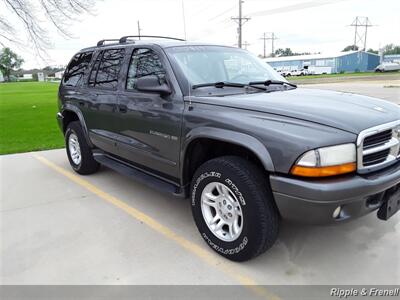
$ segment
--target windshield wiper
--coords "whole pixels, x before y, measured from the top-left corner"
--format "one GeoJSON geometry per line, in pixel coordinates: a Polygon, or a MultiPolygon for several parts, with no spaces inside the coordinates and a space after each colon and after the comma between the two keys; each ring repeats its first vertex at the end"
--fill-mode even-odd
{"type": "Polygon", "coordinates": [[[218,88],[229,87],[235,87],[242,88],[246,86],[245,84],[229,82],[212,82],[214,83],[209,83],[197,84],[192,86],[192,89],[195,89],[205,87],[214,87],[218,88]]]}
{"type": "Polygon", "coordinates": [[[250,87],[263,90],[265,91],[265,88],[262,87],[252,86],[248,84],[237,83],[231,82],[215,82],[213,83],[209,83],[197,84],[192,86],[192,89],[195,89],[205,87],[213,87],[217,88],[230,87],[234,87],[241,88],[250,87]]]}
{"type": "Polygon", "coordinates": [[[292,87],[297,88],[297,85],[295,84],[284,81],[274,80],[268,80],[264,81],[257,81],[249,82],[248,86],[259,85],[261,84],[265,86],[274,85],[287,85],[292,87]]]}

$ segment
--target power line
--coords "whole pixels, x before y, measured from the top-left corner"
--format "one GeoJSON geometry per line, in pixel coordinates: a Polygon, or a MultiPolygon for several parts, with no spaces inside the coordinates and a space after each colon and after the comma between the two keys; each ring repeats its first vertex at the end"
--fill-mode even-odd
{"type": "Polygon", "coordinates": [[[344,1],[349,1],[347,0],[315,0],[311,1],[308,1],[291,5],[265,10],[262,11],[258,10],[255,12],[249,14],[249,16],[253,17],[257,17],[271,15],[285,13],[311,8],[312,8],[325,5],[334,4],[344,1]]]}
{"type": "Polygon", "coordinates": [[[266,55],[266,42],[267,40],[271,40],[271,56],[274,56],[274,41],[279,38],[277,38],[274,32],[269,33],[269,37],[268,35],[267,37],[268,32],[264,32],[262,37],[260,39],[264,40],[263,41],[263,56],[265,59],[266,55]]]}
{"type": "Polygon", "coordinates": [[[368,17],[361,17],[357,16],[354,20],[352,24],[349,25],[355,28],[354,35],[353,51],[354,49],[355,51],[359,44],[363,45],[363,50],[366,51],[368,26],[369,27],[375,26],[370,22],[368,17]]]}
{"type": "Polygon", "coordinates": [[[242,28],[243,24],[250,20],[251,18],[242,16],[242,5],[244,2],[243,0],[239,0],[239,16],[237,17],[232,17],[231,19],[235,21],[238,25],[238,30],[237,28],[238,36],[238,47],[241,48],[242,48],[242,28]]]}
{"type": "Polygon", "coordinates": [[[222,12],[207,20],[209,21],[209,22],[214,20],[224,15],[225,14],[226,14],[233,10],[236,6],[236,5],[233,6],[229,8],[230,9],[225,10],[222,12]]]}

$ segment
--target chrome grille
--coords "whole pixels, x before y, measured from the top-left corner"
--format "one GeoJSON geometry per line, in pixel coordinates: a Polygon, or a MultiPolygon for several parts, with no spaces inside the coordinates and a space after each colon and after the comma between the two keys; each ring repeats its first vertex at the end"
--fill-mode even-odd
{"type": "Polygon", "coordinates": [[[358,173],[367,173],[384,168],[396,162],[400,157],[400,121],[393,122],[381,125],[362,131],[359,135],[357,142],[357,155],[358,173]]]}
{"type": "Polygon", "coordinates": [[[393,133],[392,134],[392,129],[389,129],[373,135],[369,136],[364,139],[363,148],[364,149],[372,148],[386,143],[389,142],[392,137],[393,133]]]}
{"type": "Polygon", "coordinates": [[[385,161],[390,152],[390,149],[386,149],[381,151],[365,155],[363,158],[363,165],[365,166],[369,166],[381,163],[385,161]]]}

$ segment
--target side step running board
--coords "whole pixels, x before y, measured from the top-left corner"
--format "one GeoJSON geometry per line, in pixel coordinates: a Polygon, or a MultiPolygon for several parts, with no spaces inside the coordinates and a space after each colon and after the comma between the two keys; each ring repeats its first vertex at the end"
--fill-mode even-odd
{"type": "Polygon", "coordinates": [[[94,159],[101,164],[118,172],[122,174],[135,179],[155,189],[172,194],[179,197],[183,197],[183,193],[179,187],[173,184],[146,173],[138,169],[131,165],[126,164],[122,162],[112,158],[109,156],[104,154],[94,153],[94,159]]]}

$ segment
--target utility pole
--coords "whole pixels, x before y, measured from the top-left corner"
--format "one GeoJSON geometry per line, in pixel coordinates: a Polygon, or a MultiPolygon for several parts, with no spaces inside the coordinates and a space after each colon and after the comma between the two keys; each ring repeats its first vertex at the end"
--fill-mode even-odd
{"type": "Polygon", "coordinates": [[[141,30],[142,30],[140,26],[140,22],[138,19],[137,24],[138,33],[139,41],[141,38],[141,30]]]}
{"type": "Polygon", "coordinates": [[[263,35],[263,37],[261,38],[263,41],[264,46],[263,51],[263,56],[265,59],[266,55],[266,42],[267,40],[271,40],[271,47],[272,47],[271,51],[271,56],[274,56],[274,41],[279,38],[277,38],[274,32],[269,33],[270,35],[271,36],[267,37],[268,32],[264,32],[263,35]]]}
{"type": "Polygon", "coordinates": [[[368,17],[367,16],[366,21],[364,27],[365,25],[365,31],[364,46],[364,51],[368,50],[366,49],[367,35],[368,27],[371,27],[372,25],[369,21],[368,17]]]}
{"type": "Polygon", "coordinates": [[[272,50],[271,48],[272,52],[271,51],[272,58],[275,54],[274,49],[274,42],[277,38],[273,32],[272,35],[271,40],[271,44],[272,50]]]}
{"type": "Polygon", "coordinates": [[[238,32],[238,47],[241,48],[242,48],[242,27],[244,24],[245,23],[251,19],[251,18],[242,16],[242,5],[244,2],[244,0],[239,0],[239,16],[237,17],[232,17],[231,19],[235,21],[238,25],[237,34],[238,32]]]}
{"type": "Polygon", "coordinates": [[[354,41],[353,46],[353,50],[355,51],[356,49],[357,41],[358,25],[359,27],[358,22],[358,17],[356,17],[356,18],[350,26],[356,27],[355,28],[354,41]]]}
{"type": "Polygon", "coordinates": [[[359,43],[363,46],[363,50],[366,51],[367,41],[367,37],[368,27],[372,27],[373,26],[370,21],[368,17],[361,17],[358,16],[354,19],[353,23],[349,26],[355,27],[354,38],[353,50],[355,50],[359,43]]]}
{"type": "Polygon", "coordinates": [[[266,43],[267,37],[266,39],[266,34],[264,31],[263,36],[261,39],[263,40],[263,58],[266,58],[266,43]]]}
{"type": "Polygon", "coordinates": [[[251,44],[246,41],[243,43],[244,49],[248,50],[247,49],[247,47],[251,45],[251,44]]]}

